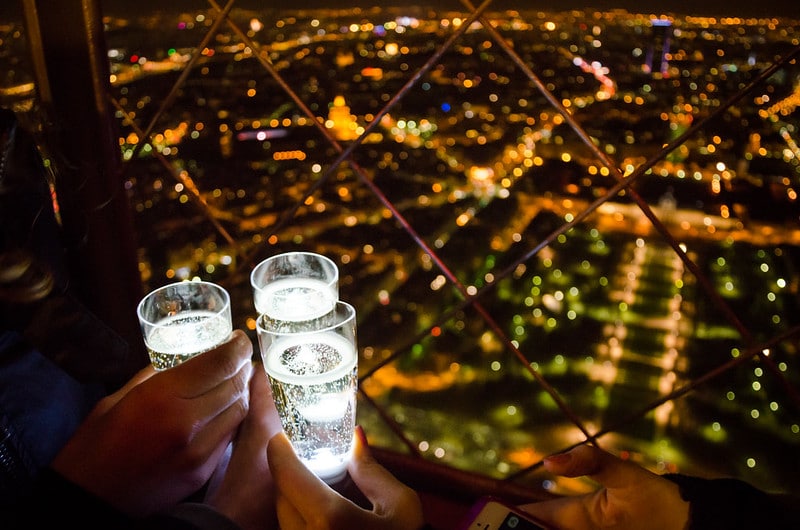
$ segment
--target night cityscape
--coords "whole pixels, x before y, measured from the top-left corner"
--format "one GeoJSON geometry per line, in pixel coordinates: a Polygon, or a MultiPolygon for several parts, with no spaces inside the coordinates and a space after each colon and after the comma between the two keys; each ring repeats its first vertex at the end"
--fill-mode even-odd
{"type": "MultiPolygon", "coordinates": [[[[543,247],[541,242],[615,188],[617,178],[479,21],[472,24],[397,102],[393,98],[470,14],[418,6],[344,9],[232,9],[230,18],[193,58],[217,14],[200,1],[199,9],[127,13],[108,7],[105,21],[113,100],[117,106],[125,182],[139,235],[139,267],[147,289],[193,276],[221,283],[231,292],[235,324],[256,336],[249,272],[260,259],[288,250],[312,250],[330,256],[340,268],[340,297],[357,307],[362,391],[358,415],[373,445],[405,451],[387,416],[426,459],[500,478],[518,473],[587,436],[563,411],[569,408],[590,435],[605,430],[599,444],[659,471],[740,477],[767,489],[799,491],[800,407],[783,383],[799,388],[797,337],[773,345],[762,360],[753,358],[706,379],[689,393],[640,414],[646,407],[743,354],[749,345],[721,301],[760,345],[800,324],[800,118],[800,68],[793,60],[657,162],[634,182],[543,247]],[[635,202],[642,198],[702,275],[703,283],[635,202]],[[320,131],[320,125],[344,149],[359,139],[348,160],[332,167],[340,152],[320,131]],[[264,66],[264,61],[296,92],[300,105],[264,66]],[[193,67],[176,91],[171,91],[188,63],[193,67]],[[464,304],[464,296],[477,295],[477,304],[464,304]]],[[[627,176],[740,91],[763,69],[800,46],[798,19],[642,14],[624,10],[590,11],[490,10],[484,16],[597,146],[627,176]]],[[[30,98],[34,87],[26,68],[23,26],[17,22],[0,23],[0,102],[30,98]]],[[[520,480],[559,493],[582,491],[589,485],[533,470],[520,480]]]]}

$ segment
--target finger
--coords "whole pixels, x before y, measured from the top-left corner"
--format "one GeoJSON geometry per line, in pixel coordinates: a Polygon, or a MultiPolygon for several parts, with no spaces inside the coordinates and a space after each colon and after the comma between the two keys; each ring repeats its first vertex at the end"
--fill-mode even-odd
{"type": "Polygon", "coordinates": [[[205,392],[192,397],[184,399],[184,403],[191,404],[195,414],[210,419],[238,402],[243,401],[244,405],[243,413],[249,409],[249,390],[253,369],[253,364],[249,362],[240,366],[239,370],[231,376],[219,381],[217,385],[210,388],[205,392]]]}
{"type": "Polygon", "coordinates": [[[205,393],[217,386],[221,381],[231,378],[240,371],[243,365],[250,364],[254,347],[248,336],[241,330],[236,329],[228,340],[215,348],[196,356],[177,366],[159,373],[159,376],[170,380],[170,386],[179,397],[191,398],[205,393]]]}
{"type": "Polygon", "coordinates": [[[546,458],[544,464],[547,470],[556,474],[569,477],[586,476],[607,488],[622,488],[630,484],[632,480],[639,478],[644,474],[653,475],[649,471],[631,462],[625,461],[601,449],[587,444],[576,447],[568,452],[546,458]]]}
{"type": "Polygon", "coordinates": [[[191,442],[198,453],[203,453],[223,442],[227,443],[232,439],[235,432],[247,415],[249,407],[249,383],[252,372],[252,367],[250,363],[242,366],[239,372],[233,377],[224,381],[215,388],[196,398],[184,401],[184,405],[192,409],[189,413],[179,416],[195,421],[193,427],[195,435],[191,442]]]}
{"type": "Polygon", "coordinates": [[[373,458],[365,441],[363,431],[359,425],[354,436],[355,447],[353,459],[348,467],[352,479],[358,488],[370,501],[373,505],[373,509],[377,514],[381,515],[393,512],[406,512],[412,508],[417,509],[413,505],[417,497],[406,485],[401,482],[373,458]]]}
{"type": "Polygon", "coordinates": [[[270,423],[267,412],[268,405],[272,402],[264,369],[254,366],[250,384],[250,407],[232,445],[233,449],[223,478],[217,489],[208,489],[207,500],[244,528],[277,528],[276,509],[276,498],[273,479],[268,466],[266,449],[270,436],[270,423]],[[259,499],[258,503],[253,504],[253,499],[259,499]]]}
{"type": "Polygon", "coordinates": [[[156,371],[151,364],[140,370],[129,379],[121,388],[105,397],[99,402],[95,412],[98,413],[104,413],[114,406],[134,388],[154,375],[156,371]]]}
{"type": "Polygon", "coordinates": [[[296,455],[285,433],[280,432],[270,439],[267,449],[268,462],[278,491],[297,510],[301,513],[314,513],[318,511],[319,507],[327,504],[330,495],[338,495],[313,474],[296,455]]]}
{"type": "Polygon", "coordinates": [[[119,389],[114,395],[118,394],[125,395],[134,387],[140,384],[157,373],[155,369],[152,365],[149,365],[140,370],[126,382],[124,386],[119,389]]]}
{"type": "Polygon", "coordinates": [[[197,473],[202,477],[201,482],[206,483],[217,469],[227,466],[232,456],[232,443],[235,436],[235,430],[227,432],[220,431],[219,439],[216,444],[212,444],[212,436],[205,436],[199,445],[203,445],[197,450],[193,451],[190,455],[196,455],[197,460],[193,461],[189,460],[188,464],[197,468],[197,473]]]}
{"type": "Polygon", "coordinates": [[[262,362],[258,361],[253,363],[253,370],[250,393],[251,408],[255,407],[256,413],[260,419],[264,422],[263,427],[266,431],[268,440],[283,430],[279,415],[274,400],[271,387],[269,383],[267,375],[262,362]]]}
{"type": "Polygon", "coordinates": [[[288,498],[279,492],[276,499],[276,511],[279,523],[279,528],[282,530],[300,530],[306,528],[305,521],[300,513],[288,499],[288,498]]]}
{"type": "Polygon", "coordinates": [[[248,443],[256,444],[265,449],[270,438],[281,431],[281,426],[265,371],[259,361],[253,364],[249,393],[250,406],[242,428],[248,435],[239,436],[248,443]]]}
{"type": "Polygon", "coordinates": [[[544,459],[544,467],[553,474],[570,477],[582,476],[592,472],[596,468],[593,460],[594,456],[594,452],[586,450],[587,446],[582,445],[565,452],[549,456],[544,459]]]}
{"type": "MultiPolygon", "coordinates": [[[[247,425],[258,427],[257,430],[266,432],[268,424],[268,405],[272,400],[271,391],[264,371],[260,364],[254,363],[250,380],[250,407],[247,418],[247,425]]],[[[266,440],[270,439],[267,436],[266,440]]]]}

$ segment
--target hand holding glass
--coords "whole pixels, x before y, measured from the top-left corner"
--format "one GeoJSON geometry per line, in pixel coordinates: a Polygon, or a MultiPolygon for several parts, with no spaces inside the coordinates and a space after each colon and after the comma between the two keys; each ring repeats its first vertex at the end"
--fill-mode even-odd
{"type": "Polygon", "coordinates": [[[298,456],[315,474],[328,483],[339,482],[346,474],[346,466],[352,456],[352,446],[356,415],[357,369],[356,324],[355,309],[349,304],[338,301],[333,311],[316,319],[289,322],[270,318],[266,313],[258,318],[258,337],[264,366],[271,384],[273,395],[283,428],[298,456]]]}
{"type": "Polygon", "coordinates": [[[153,291],[144,297],[138,306],[137,311],[145,343],[152,363],[156,370],[164,370],[175,366],[198,354],[209,350],[223,343],[232,334],[232,323],[229,293],[220,286],[209,282],[195,281],[186,281],[167,285],[153,291]]]}

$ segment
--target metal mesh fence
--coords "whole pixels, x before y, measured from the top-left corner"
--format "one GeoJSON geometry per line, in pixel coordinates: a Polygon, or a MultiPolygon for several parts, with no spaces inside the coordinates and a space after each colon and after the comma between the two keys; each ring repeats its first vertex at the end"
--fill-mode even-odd
{"type": "Polygon", "coordinates": [[[258,261],[281,250],[314,250],[334,258],[341,270],[340,293],[359,311],[360,418],[373,444],[458,468],[561,493],[580,490],[587,485],[547,476],[539,465],[543,456],[590,440],[657,470],[739,476],[767,488],[796,489],[800,434],[797,363],[798,230],[797,63],[799,35],[790,21],[675,17],[609,13],[492,10],[492,0],[437,10],[422,7],[326,10],[251,10],[210,0],[188,14],[108,15],[106,32],[112,68],[112,101],[118,113],[126,181],[141,233],[141,271],[149,287],[194,275],[220,282],[231,290],[239,326],[253,331],[255,318],[247,275],[258,261]]]}

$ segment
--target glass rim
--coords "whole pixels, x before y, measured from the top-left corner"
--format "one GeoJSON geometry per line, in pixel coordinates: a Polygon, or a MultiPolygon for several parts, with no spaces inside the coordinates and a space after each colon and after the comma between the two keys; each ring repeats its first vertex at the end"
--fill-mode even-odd
{"type": "Polygon", "coordinates": [[[299,332],[295,331],[278,331],[268,330],[261,325],[262,319],[265,315],[261,313],[256,320],[256,329],[258,334],[266,334],[277,337],[284,337],[298,335],[312,335],[324,333],[329,333],[336,329],[349,324],[352,321],[355,325],[356,311],[355,307],[351,304],[342,300],[336,300],[333,311],[338,314],[338,308],[343,307],[346,311],[346,317],[338,321],[313,330],[303,331],[299,332]]]}
{"type": "Polygon", "coordinates": [[[225,315],[226,312],[230,311],[231,305],[230,293],[223,287],[216,283],[203,280],[181,280],[183,281],[174,282],[164,285],[149,292],[141,299],[137,305],[137,315],[141,323],[146,324],[151,327],[160,327],[164,325],[158,321],[154,321],[147,317],[143,314],[145,303],[155,295],[168,289],[179,287],[189,284],[200,285],[216,290],[221,295],[223,302],[220,308],[212,311],[214,318],[219,318],[225,315]]]}
{"type": "Polygon", "coordinates": [[[256,280],[257,273],[261,271],[270,263],[279,258],[285,258],[291,256],[303,256],[319,258],[319,260],[327,265],[333,272],[333,278],[326,284],[329,286],[338,285],[339,273],[338,267],[334,261],[329,257],[319,253],[310,251],[290,251],[272,255],[259,262],[253,269],[250,274],[250,282],[251,286],[254,290],[261,291],[264,289],[264,285],[257,285],[256,280]]]}

